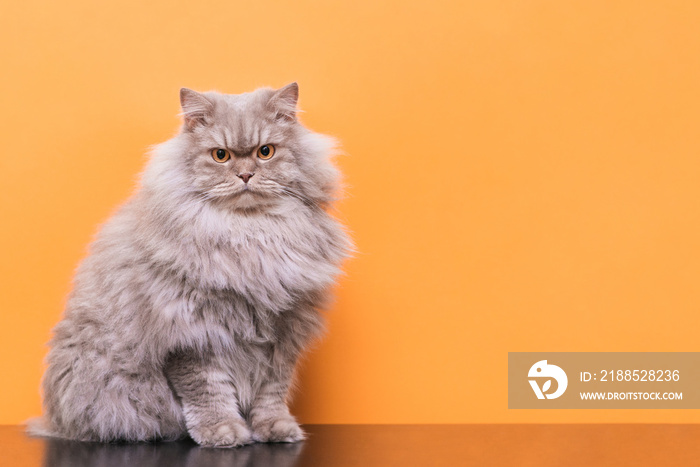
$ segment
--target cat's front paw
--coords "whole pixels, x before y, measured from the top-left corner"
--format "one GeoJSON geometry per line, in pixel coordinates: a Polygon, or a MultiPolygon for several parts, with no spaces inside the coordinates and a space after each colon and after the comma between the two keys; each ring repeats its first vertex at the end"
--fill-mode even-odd
{"type": "Polygon", "coordinates": [[[287,416],[274,419],[270,419],[253,425],[253,439],[258,442],[286,442],[291,443],[301,441],[305,439],[306,435],[295,420],[291,416],[287,416]]]}
{"type": "Polygon", "coordinates": [[[206,424],[194,427],[188,430],[191,437],[200,445],[204,447],[216,447],[221,448],[242,446],[253,442],[251,431],[243,420],[235,420],[233,421],[226,421],[208,425],[206,424]]]}

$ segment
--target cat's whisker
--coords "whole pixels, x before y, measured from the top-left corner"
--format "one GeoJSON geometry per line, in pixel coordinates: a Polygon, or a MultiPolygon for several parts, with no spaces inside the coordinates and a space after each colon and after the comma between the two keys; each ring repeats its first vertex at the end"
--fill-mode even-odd
{"type": "Polygon", "coordinates": [[[314,208],[321,209],[321,206],[316,202],[310,198],[295,190],[291,188],[273,180],[267,179],[263,180],[270,182],[272,190],[271,192],[274,192],[284,198],[284,195],[292,197],[302,202],[306,205],[314,208]]]}
{"type": "Polygon", "coordinates": [[[282,187],[282,191],[287,194],[301,201],[310,207],[314,207],[320,209],[320,206],[313,200],[292,189],[288,187],[282,187]]]}
{"type": "Polygon", "coordinates": [[[196,192],[195,195],[196,199],[200,200],[201,201],[207,201],[212,199],[212,196],[207,192],[196,192]]]}

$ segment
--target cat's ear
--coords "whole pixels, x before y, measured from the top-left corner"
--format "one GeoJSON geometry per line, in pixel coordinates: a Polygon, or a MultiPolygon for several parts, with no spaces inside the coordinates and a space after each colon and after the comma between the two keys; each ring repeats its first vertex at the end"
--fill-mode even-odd
{"type": "Polygon", "coordinates": [[[198,125],[203,125],[207,124],[213,113],[213,104],[202,94],[183,87],[180,91],[180,99],[182,110],[182,114],[186,128],[190,131],[198,125]]]}
{"type": "Polygon", "coordinates": [[[299,90],[297,82],[293,82],[275,91],[269,102],[277,120],[293,121],[296,119],[297,107],[297,103],[299,95],[299,90]]]}

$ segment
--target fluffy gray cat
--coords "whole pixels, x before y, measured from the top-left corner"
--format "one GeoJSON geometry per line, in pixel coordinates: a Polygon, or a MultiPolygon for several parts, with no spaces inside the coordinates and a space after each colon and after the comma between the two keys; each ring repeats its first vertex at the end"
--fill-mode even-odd
{"type": "Polygon", "coordinates": [[[122,441],[171,440],[191,436],[199,445],[226,447],[258,442],[297,442],[305,436],[286,405],[297,360],[309,342],[320,334],[324,323],[320,311],[328,301],[329,289],[352,245],[340,224],[325,211],[334,199],[339,175],[330,160],[335,140],[306,129],[297,119],[298,86],[295,82],[277,90],[266,88],[238,95],[180,90],[184,124],[175,138],[156,146],[136,192],[101,229],[76,273],[64,316],[54,330],[43,381],[44,417],[30,424],[30,433],[89,441],[122,441]]]}

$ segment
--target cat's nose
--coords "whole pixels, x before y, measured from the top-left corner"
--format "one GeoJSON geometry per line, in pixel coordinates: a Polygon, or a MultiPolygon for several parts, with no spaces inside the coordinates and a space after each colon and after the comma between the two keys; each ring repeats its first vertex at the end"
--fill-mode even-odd
{"type": "Polygon", "coordinates": [[[254,173],[249,173],[243,173],[236,175],[240,178],[246,183],[248,183],[249,179],[253,177],[254,173]]]}

